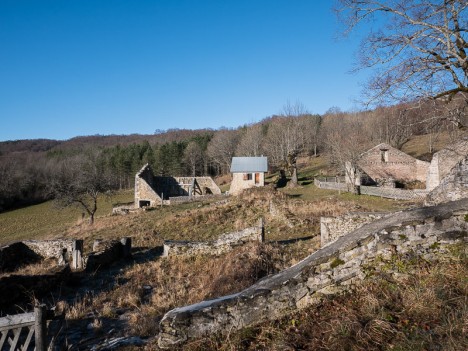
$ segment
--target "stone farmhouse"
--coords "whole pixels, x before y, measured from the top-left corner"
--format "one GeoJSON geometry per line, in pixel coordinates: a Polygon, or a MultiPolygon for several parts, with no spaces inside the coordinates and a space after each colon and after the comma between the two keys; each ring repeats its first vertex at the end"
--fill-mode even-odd
{"type": "Polygon", "coordinates": [[[357,165],[358,169],[358,174],[354,174],[350,169],[350,164],[346,164],[347,170],[346,183],[352,183],[354,178],[356,185],[373,185],[389,187],[394,187],[411,182],[417,181],[422,183],[426,183],[426,178],[430,163],[419,160],[385,143],[381,143],[360,155],[357,165]]]}
{"type": "Polygon", "coordinates": [[[155,176],[150,166],[147,164],[135,175],[135,198],[134,202],[135,208],[148,207],[152,207],[161,204],[163,200],[167,200],[173,197],[182,197],[180,196],[193,197],[215,194],[221,194],[221,190],[216,184],[211,177],[181,177],[159,176],[155,176]]]}
{"type": "Polygon", "coordinates": [[[242,190],[254,187],[262,187],[265,183],[265,173],[268,172],[268,164],[267,157],[233,157],[230,170],[232,174],[232,180],[229,192],[230,194],[235,195],[239,194],[242,190]]]}

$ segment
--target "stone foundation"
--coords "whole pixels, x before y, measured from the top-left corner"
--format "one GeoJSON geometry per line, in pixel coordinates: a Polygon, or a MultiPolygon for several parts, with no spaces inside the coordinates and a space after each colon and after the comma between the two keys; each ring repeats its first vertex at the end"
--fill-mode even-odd
{"type": "Polygon", "coordinates": [[[75,240],[71,239],[59,239],[55,240],[41,240],[43,241],[31,240],[21,242],[39,255],[44,258],[59,258],[66,255],[67,260],[71,258],[71,256],[73,249],[73,244],[75,240]]]}
{"type": "Polygon", "coordinates": [[[119,260],[123,258],[127,258],[131,256],[130,249],[131,251],[131,243],[130,238],[123,238],[121,241],[115,240],[106,241],[96,240],[93,245],[93,250],[84,261],[85,263],[86,271],[94,271],[100,268],[106,267],[119,260]]]}
{"type": "Polygon", "coordinates": [[[264,242],[264,230],[263,219],[260,219],[257,227],[253,227],[247,228],[241,231],[224,234],[214,241],[200,242],[178,241],[164,241],[164,249],[163,256],[184,255],[210,254],[217,255],[231,251],[234,247],[247,243],[245,242],[255,241],[264,242]]]}

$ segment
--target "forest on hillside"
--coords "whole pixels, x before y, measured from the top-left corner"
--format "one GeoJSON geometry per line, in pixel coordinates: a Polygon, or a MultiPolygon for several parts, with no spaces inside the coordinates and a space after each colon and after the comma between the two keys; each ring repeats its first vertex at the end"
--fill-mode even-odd
{"type": "Polygon", "coordinates": [[[286,104],[280,114],[268,117],[256,123],[232,129],[223,128],[218,130],[205,129],[199,130],[175,129],[165,131],[157,130],[151,135],[138,135],[82,136],[65,141],[47,140],[41,139],[0,142],[0,211],[37,203],[55,197],[59,186],[67,190],[84,182],[93,182],[94,191],[133,188],[135,174],[144,164],[149,163],[157,175],[188,176],[208,175],[213,176],[228,174],[232,156],[268,156],[271,171],[282,169],[288,173],[296,157],[301,155],[326,156],[329,162],[339,173],[344,161],[356,158],[360,153],[383,141],[399,149],[414,135],[429,134],[425,158],[429,161],[433,150],[433,144],[441,132],[449,133],[454,140],[464,131],[459,128],[460,118],[466,118],[464,99],[454,99],[450,104],[434,101],[435,100],[377,108],[371,111],[343,112],[333,107],[323,115],[312,114],[300,103],[286,104]],[[459,114],[457,123],[453,123],[453,111],[459,114]]]}

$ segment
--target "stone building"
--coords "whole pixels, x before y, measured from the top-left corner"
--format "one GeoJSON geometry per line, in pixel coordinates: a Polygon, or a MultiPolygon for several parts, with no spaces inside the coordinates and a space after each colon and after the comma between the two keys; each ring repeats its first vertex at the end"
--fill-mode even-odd
{"type": "Polygon", "coordinates": [[[427,175],[426,187],[430,192],[427,198],[427,203],[432,204],[446,202],[468,197],[468,138],[464,138],[434,154],[427,175]]]}
{"type": "Polygon", "coordinates": [[[265,174],[268,170],[268,166],[267,157],[233,157],[231,165],[232,180],[229,192],[233,195],[239,194],[242,190],[254,187],[259,187],[264,186],[265,174]]]}
{"type": "MultiPolygon", "coordinates": [[[[382,143],[361,154],[357,164],[359,175],[358,173],[355,178],[352,172],[347,172],[347,177],[346,182],[351,183],[355,179],[356,185],[366,184],[390,187],[394,187],[416,181],[425,183],[428,169],[430,163],[419,160],[385,143],[382,143]]],[[[348,163],[347,168],[350,167],[348,163]]]]}
{"type": "Polygon", "coordinates": [[[464,138],[435,153],[430,164],[427,176],[426,186],[427,190],[434,190],[452,170],[460,162],[468,156],[468,138],[464,138]]]}
{"type": "Polygon", "coordinates": [[[221,191],[211,177],[181,177],[159,176],[155,176],[147,163],[135,176],[135,201],[134,203],[136,208],[147,207],[152,207],[162,203],[163,200],[167,200],[172,197],[189,196],[199,196],[213,194],[221,194],[221,191]]]}

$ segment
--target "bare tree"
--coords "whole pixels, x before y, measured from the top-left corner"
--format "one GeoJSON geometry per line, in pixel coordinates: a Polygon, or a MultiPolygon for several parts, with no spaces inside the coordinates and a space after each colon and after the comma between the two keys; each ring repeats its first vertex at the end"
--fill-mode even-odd
{"type": "Polygon", "coordinates": [[[262,152],[262,145],[264,134],[264,126],[261,124],[257,124],[250,126],[246,127],[245,130],[241,136],[239,143],[236,150],[236,155],[241,156],[260,156],[262,152]]]}
{"type": "Polygon", "coordinates": [[[191,141],[187,146],[184,152],[184,162],[189,168],[191,173],[194,178],[197,174],[198,167],[203,167],[203,152],[199,144],[195,141],[191,141]]]}
{"type": "Polygon", "coordinates": [[[297,166],[296,164],[297,156],[311,145],[312,137],[312,126],[314,121],[313,117],[307,110],[304,105],[299,102],[292,104],[288,102],[282,109],[281,115],[271,120],[265,140],[265,149],[267,154],[270,155],[271,163],[277,167],[288,171],[291,177],[290,186],[297,186],[297,166]]]}
{"type": "MultiPolygon", "coordinates": [[[[375,73],[365,90],[368,94],[367,103],[382,103],[406,101],[425,98],[443,98],[448,101],[460,93],[464,94],[468,93],[468,64],[466,52],[468,48],[468,2],[463,0],[338,0],[337,12],[350,31],[364,21],[377,25],[362,43],[360,54],[359,68],[376,68],[375,73]]],[[[448,114],[442,118],[453,118],[453,122],[458,124],[457,115],[448,114]]],[[[465,106],[468,103],[468,95],[464,95],[465,106]]]]}
{"type": "Polygon", "coordinates": [[[207,150],[207,154],[215,165],[218,166],[221,173],[228,173],[232,158],[235,153],[239,139],[239,135],[238,131],[225,129],[223,129],[215,133],[215,134],[208,145],[207,150]]]}
{"type": "MultiPolygon", "coordinates": [[[[327,151],[332,163],[336,165],[345,175],[352,185],[356,184],[357,177],[359,173],[358,168],[358,162],[362,153],[369,148],[371,142],[369,137],[364,131],[364,122],[355,116],[342,114],[342,115],[327,116],[324,120],[324,130],[323,132],[326,137],[327,151]]],[[[356,191],[355,186],[352,191],[356,191]]]]}
{"type": "Polygon", "coordinates": [[[68,207],[74,205],[84,210],[88,215],[90,224],[94,224],[94,217],[97,210],[98,200],[99,195],[106,193],[109,194],[114,185],[113,178],[104,168],[102,163],[100,163],[96,154],[89,154],[85,156],[81,155],[72,159],[68,159],[62,163],[53,178],[50,186],[52,195],[57,205],[61,207],[68,207]]]}

